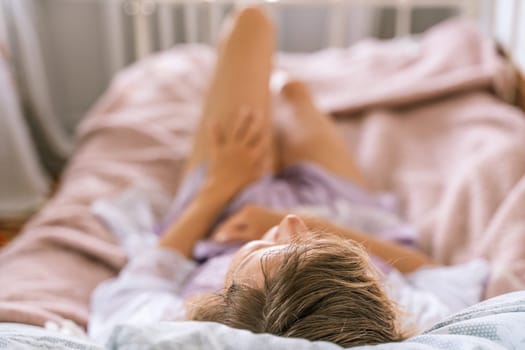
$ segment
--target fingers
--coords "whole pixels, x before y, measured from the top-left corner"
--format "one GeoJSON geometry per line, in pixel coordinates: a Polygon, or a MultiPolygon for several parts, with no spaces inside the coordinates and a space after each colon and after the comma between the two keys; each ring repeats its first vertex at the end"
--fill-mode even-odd
{"type": "Polygon", "coordinates": [[[237,174],[239,186],[243,186],[256,180],[266,171],[272,167],[272,131],[267,128],[265,124],[267,121],[263,113],[259,111],[254,111],[248,107],[244,107],[239,111],[239,115],[232,127],[211,125],[209,135],[209,143],[211,147],[210,159],[221,162],[221,168],[242,168],[242,175],[237,174]]]}
{"type": "Polygon", "coordinates": [[[245,105],[239,109],[238,116],[235,120],[233,127],[226,127],[221,133],[218,126],[212,125],[210,132],[210,137],[219,142],[222,143],[238,144],[247,147],[253,147],[259,144],[262,137],[267,131],[270,132],[265,126],[266,120],[264,113],[262,111],[253,109],[245,105]]]}
{"type": "Polygon", "coordinates": [[[254,110],[247,106],[244,106],[240,108],[238,117],[230,133],[228,133],[228,141],[237,143],[244,147],[255,147],[260,141],[265,132],[264,123],[265,125],[265,117],[262,111],[254,110]]]}
{"type": "Polygon", "coordinates": [[[245,147],[256,147],[261,144],[262,139],[265,134],[270,134],[269,130],[264,127],[265,119],[263,113],[260,111],[254,111],[252,114],[251,122],[246,129],[244,134],[241,136],[240,140],[245,147]]]}
{"type": "Polygon", "coordinates": [[[262,167],[267,166],[264,162],[266,158],[271,159],[271,137],[268,135],[260,138],[258,143],[252,148],[251,153],[252,164],[260,163],[262,167]]]}
{"type": "Polygon", "coordinates": [[[241,241],[251,241],[260,237],[256,237],[256,225],[253,224],[256,217],[257,208],[250,206],[246,206],[224,222],[216,229],[212,235],[213,239],[219,242],[228,243],[226,242],[241,241]]]}
{"type": "Polygon", "coordinates": [[[234,217],[233,220],[227,220],[224,224],[220,225],[218,229],[214,232],[213,237],[214,240],[220,242],[225,243],[237,241],[247,241],[251,240],[250,235],[251,230],[250,226],[246,221],[242,220],[236,220],[234,217]]]}
{"type": "Polygon", "coordinates": [[[217,123],[213,123],[209,125],[208,130],[208,136],[212,146],[215,148],[222,145],[224,142],[224,137],[218,124],[217,123]]]}
{"type": "Polygon", "coordinates": [[[249,106],[243,105],[239,110],[238,116],[233,127],[233,131],[231,134],[232,139],[236,141],[238,140],[242,140],[245,134],[250,127],[253,122],[255,116],[253,110],[249,106]]]}

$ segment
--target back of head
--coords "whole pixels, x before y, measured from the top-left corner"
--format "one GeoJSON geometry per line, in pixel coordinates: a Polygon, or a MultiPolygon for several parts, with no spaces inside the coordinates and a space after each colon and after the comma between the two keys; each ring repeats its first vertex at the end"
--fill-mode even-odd
{"type": "Polygon", "coordinates": [[[264,261],[261,262],[265,276],[265,284],[261,288],[243,284],[233,284],[222,292],[207,296],[190,310],[189,318],[193,320],[220,322],[234,328],[246,329],[256,333],[267,333],[282,336],[329,341],[345,347],[360,345],[368,345],[402,340],[404,337],[398,325],[398,313],[394,304],[390,301],[381,287],[378,276],[362,248],[353,242],[333,237],[327,238],[323,237],[306,240],[292,244],[287,250],[280,266],[270,273],[265,267],[264,261]]]}

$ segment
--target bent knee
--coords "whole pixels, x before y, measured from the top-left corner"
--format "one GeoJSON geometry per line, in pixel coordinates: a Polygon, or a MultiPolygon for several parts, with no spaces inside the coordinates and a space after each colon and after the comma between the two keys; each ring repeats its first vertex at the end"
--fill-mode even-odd
{"type": "Polygon", "coordinates": [[[236,27],[245,30],[251,30],[264,31],[273,32],[273,26],[271,21],[269,17],[264,10],[258,7],[251,6],[253,7],[246,7],[241,9],[235,16],[236,27]]]}

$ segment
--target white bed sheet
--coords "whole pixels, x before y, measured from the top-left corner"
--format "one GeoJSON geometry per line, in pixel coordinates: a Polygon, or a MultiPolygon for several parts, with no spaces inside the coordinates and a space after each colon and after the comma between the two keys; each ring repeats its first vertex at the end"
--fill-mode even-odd
{"type": "MultiPolygon", "coordinates": [[[[484,285],[489,273],[488,264],[482,260],[476,260],[460,265],[447,267],[443,266],[424,268],[405,276],[395,270],[385,276],[385,287],[390,296],[405,312],[403,322],[406,326],[421,332],[454,313],[459,311],[480,301],[483,294],[484,285]]],[[[92,209],[110,228],[125,248],[129,255],[133,255],[139,250],[143,250],[145,246],[150,246],[156,243],[157,238],[153,232],[155,221],[154,208],[166,200],[165,195],[153,185],[146,184],[139,187],[133,187],[113,198],[99,200],[94,203],[92,209]]]]}

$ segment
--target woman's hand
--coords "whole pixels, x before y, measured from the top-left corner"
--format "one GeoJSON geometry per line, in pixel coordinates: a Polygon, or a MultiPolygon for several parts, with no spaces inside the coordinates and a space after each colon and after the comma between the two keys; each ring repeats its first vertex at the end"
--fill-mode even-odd
{"type": "Polygon", "coordinates": [[[222,188],[230,197],[234,196],[246,186],[260,178],[268,167],[269,156],[271,151],[270,134],[264,126],[265,116],[259,111],[254,111],[247,107],[242,107],[234,125],[226,130],[222,130],[216,125],[211,126],[209,135],[210,139],[210,162],[207,182],[213,186],[222,188]]]}
{"type": "Polygon", "coordinates": [[[284,213],[256,206],[249,205],[245,207],[221,224],[212,234],[212,239],[224,243],[236,241],[249,241],[259,239],[270,229],[274,226],[278,225],[285,215],[284,213]]]}

